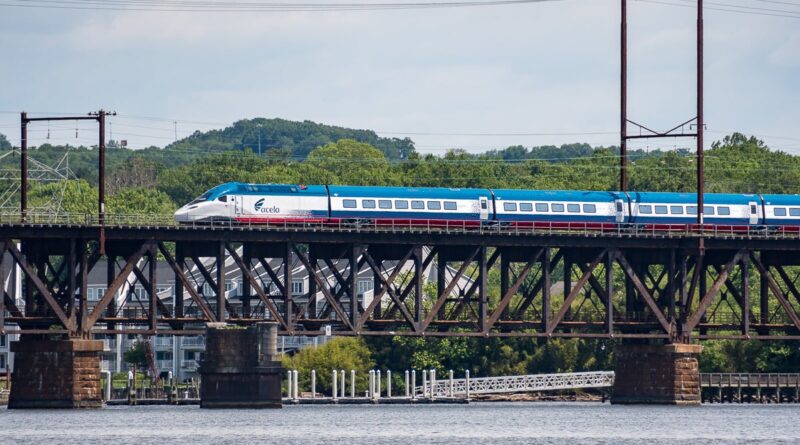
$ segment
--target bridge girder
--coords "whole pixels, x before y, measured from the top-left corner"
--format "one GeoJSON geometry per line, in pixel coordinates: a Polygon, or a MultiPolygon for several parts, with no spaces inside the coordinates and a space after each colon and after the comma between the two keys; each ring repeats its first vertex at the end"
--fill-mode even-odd
{"type": "Polygon", "coordinates": [[[623,338],[662,339],[675,342],[717,338],[746,339],[800,339],[800,292],[797,285],[800,241],[707,239],[703,256],[696,250],[696,240],[673,237],[645,237],[456,235],[456,242],[450,234],[359,234],[288,231],[255,231],[121,228],[106,229],[106,291],[96,304],[87,297],[87,276],[100,261],[96,232],[79,227],[39,228],[35,237],[28,226],[0,227],[4,275],[13,266],[23,274],[24,305],[4,291],[0,313],[0,325],[17,324],[6,332],[50,334],[61,333],[80,338],[96,334],[198,334],[209,321],[246,325],[265,319],[279,322],[282,335],[323,335],[328,325],[335,335],[369,335],[623,338]],[[225,288],[231,278],[242,283],[237,296],[225,288]],[[157,274],[157,260],[168,264],[170,275],[157,274]],[[157,290],[169,283],[181,299],[157,290]],[[294,288],[297,280],[307,283],[300,294],[294,288]],[[363,292],[360,283],[371,281],[372,291],[363,292]],[[145,294],[132,291],[139,285],[145,294]]]}

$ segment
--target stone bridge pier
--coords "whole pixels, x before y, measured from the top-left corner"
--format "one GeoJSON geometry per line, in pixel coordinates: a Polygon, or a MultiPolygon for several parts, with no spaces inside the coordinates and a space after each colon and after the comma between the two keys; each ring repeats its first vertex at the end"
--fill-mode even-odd
{"type": "Polygon", "coordinates": [[[282,368],[277,355],[277,322],[261,322],[246,328],[216,324],[209,324],[206,333],[206,352],[200,368],[201,378],[201,408],[280,408],[282,404],[281,396],[282,368]]]}
{"type": "Polygon", "coordinates": [[[23,335],[20,341],[10,343],[11,351],[15,353],[15,363],[8,406],[9,409],[78,408],[98,408],[103,406],[100,381],[100,352],[103,348],[103,341],[75,339],[49,339],[42,335],[23,335]]]}
{"type": "Polygon", "coordinates": [[[702,349],[701,345],[676,343],[666,344],[631,344],[623,343],[615,347],[615,380],[611,400],[611,404],[659,404],[682,405],[699,405],[701,401],[700,377],[698,359],[702,349]]]}

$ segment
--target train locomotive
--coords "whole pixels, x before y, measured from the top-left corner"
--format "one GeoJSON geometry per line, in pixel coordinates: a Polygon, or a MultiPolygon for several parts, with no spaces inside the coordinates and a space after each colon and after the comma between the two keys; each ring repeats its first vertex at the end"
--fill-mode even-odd
{"type": "MultiPolygon", "coordinates": [[[[463,226],[500,225],[531,227],[603,229],[634,225],[664,229],[679,229],[695,224],[697,217],[696,193],[642,192],[560,191],[454,188],[263,184],[230,182],[214,187],[176,211],[174,216],[178,223],[205,223],[219,221],[233,221],[252,224],[283,223],[359,223],[413,225],[451,225],[456,222],[463,226]]],[[[720,194],[704,194],[704,224],[734,229],[756,227],[793,227],[800,230],[800,195],[720,194]]]]}

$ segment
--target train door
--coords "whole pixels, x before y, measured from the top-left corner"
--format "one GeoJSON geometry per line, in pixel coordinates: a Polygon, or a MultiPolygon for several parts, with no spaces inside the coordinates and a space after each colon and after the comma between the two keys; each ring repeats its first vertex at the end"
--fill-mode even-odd
{"type": "Polygon", "coordinates": [[[243,196],[241,195],[236,195],[235,197],[235,201],[234,216],[237,216],[242,215],[243,211],[243,196]]]}
{"type": "Polygon", "coordinates": [[[759,206],[757,202],[753,201],[748,203],[749,210],[749,223],[750,225],[754,225],[758,224],[759,217],[758,212],[758,210],[759,206]]]}
{"type": "Polygon", "coordinates": [[[625,219],[624,205],[623,200],[617,198],[614,202],[615,219],[616,223],[623,223],[625,219]]]}
{"type": "Polygon", "coordinates": [[[489,219],[489,207],[488,198],[484,197],[480,197],[479,202],[480,200],[480,208],[479,212],[480,216],[480,220],[484,221],[489,219]]]}

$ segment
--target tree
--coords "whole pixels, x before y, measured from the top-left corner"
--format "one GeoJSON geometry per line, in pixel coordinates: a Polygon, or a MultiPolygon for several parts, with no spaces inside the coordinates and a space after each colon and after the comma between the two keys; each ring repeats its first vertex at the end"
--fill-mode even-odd
{"type": "Polygon", "coordinates": [[[338,184],[349,185],[394,185],[400,183],[391,170],[388,161],[382,152],[368,144],[349,139],[343,139],[318,148],[311,152],[304,163],[333,174],[338,184]]]}
{"type": "Polygon", "coordinates": [[[136,188],[125,188],[108,197],[107,204],[106,213],[110,214],[127,215],[156,215],[171,216],[177,208],[176,204],[171,200],[167,194],[158,190],[148,188],[138,187],[136,188]]]}
{"type": "Polygon", "coordinates": [[[0,134],[0,150],[7,150],[11,148],[12,146],[5,135],[1,133],[0,134]]]}
{"type": "Polygon", "coordinates": [[[123,354],[123,358],[125,362],[130,364],[140,369],[144,369],[148,366],[145,345],[143,341],[136,341],[132,347],[123,354]]]}
{"type": "Polygon", "coordinates": [[[302,387],[309,387],[311,370],[316,370],[317,376],[317,388],[322,392],[330,393],[332,386],[332,370],[344,370],[348,375],[347,379],[349,383],[349,374],[351,370],[356,370],[356,388],[359,393],[368,388],[368,372],[374,365],[370,352],[362,338],[346,338],[334,338],[319,347],[309,347],[301,350],[294,356],[284,356],[282,361],[285,368],[298,370],[298,377],[302,382],[302,387]]]}

